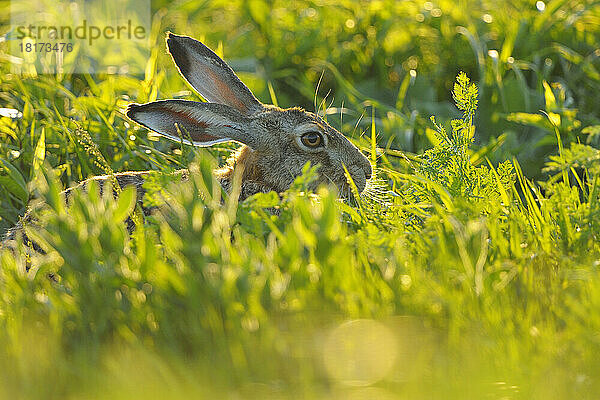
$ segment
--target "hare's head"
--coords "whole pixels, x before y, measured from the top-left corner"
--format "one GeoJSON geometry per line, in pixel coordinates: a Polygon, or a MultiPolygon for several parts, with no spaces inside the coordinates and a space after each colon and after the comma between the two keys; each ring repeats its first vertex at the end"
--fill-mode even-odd
{"type": "Polygon", "coordinates": [[[263,105],[240,80],[228,65],[206,46],[192,38],[168,33],[167,47],[182,75],[208,102],[199,102],[179,100],[163,100],[140,105],[131,103],[127,112],[128,117],[146,127],[168,138],[197,146],[207,146],[226,141],[236,141],[244,144],[235,161],[245,167],[241,183],[250,182],[264,190],[285,191],[300,173],[307,162],[318,166],[319,178],[315,184],[334,183],[343,194],[348,192],[347,180],[344,171],[345,166],[359,191],[363,191],[372,173],[371,165],[365,156],[339,132],[317,115],[298,108],[283,109],[269,105],[263,105]]]}

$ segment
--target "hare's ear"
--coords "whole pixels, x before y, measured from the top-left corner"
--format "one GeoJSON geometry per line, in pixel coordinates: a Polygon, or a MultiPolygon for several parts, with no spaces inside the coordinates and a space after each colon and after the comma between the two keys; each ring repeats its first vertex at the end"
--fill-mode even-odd
{"type": "Polygon", "coordinates": [[[226,141],[236,141],[246,144],[251,147],[255,147],[256,141],[249,128],[250,120],[235,110],[225,105],[212,103],[204,103],[181,100],[165,100],[142,104],[129,104],[126,115],[132,120],[170,139],[177,141],[182,141],[187,144],[203,147],[226,141]]]}
{"type": "Polygon", "coordinates": [[[263,107],[249,89],[245,86],[228,65],[211,50],[199,41],[186,36],[180,36],[169,32],[167,36],[167,48],[180,72],[187,81],[209,102],[218,103],[228,105],[247,115],[259,110],[263,107]]]}

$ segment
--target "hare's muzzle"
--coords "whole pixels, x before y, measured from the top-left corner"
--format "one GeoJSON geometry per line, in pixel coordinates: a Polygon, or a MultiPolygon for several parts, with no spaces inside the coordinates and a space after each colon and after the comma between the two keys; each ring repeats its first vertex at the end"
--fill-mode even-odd
{"type": "Polygon", "coordinates": [[[359,193],[360,193],[365,189],[367,181],[372,177],[372,168],[369,160],[360,153],[359,161],[349,166],[348,171],[359,193]]]}
{"type": "Polygon", "coordinates": [[[367,181],[372,178],[372,173],[373,173],[371,164],[367,158],[365,156],[364,161],[364,162],[362,166],[365,176],[365,177],[367,181]]]}
{"type": "Polygon", "coordinates": [[[358,168],[360,169],[360,171],[364,178],[364,185],[360,191],[362,192],[366,186],[366,180],[367,182],[371,178],[373,173],[371,164],[368,158],[366,157],[361,153],[360,154],[360,160],[358,168]]]}

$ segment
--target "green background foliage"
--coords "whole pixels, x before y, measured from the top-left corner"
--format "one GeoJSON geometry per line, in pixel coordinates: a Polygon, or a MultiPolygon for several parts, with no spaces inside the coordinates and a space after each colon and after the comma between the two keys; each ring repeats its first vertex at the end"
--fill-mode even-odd
{"type": "Polygon", "coordinates": [[[248,1],[152,2],[151,53],[144,76],[65,74],[14,75],[4,43],[0,43],[0,107],[18,110],[19,117],[0,116],[0,231],[12,226],[38,197],[48,205],[38,211],[41,227],[27,227],[27,234],[46,251],[28,255],[23,244],[15,252],[0,250],[0,398],[183,398],[193,397],[274,398],[594,398],[599,391],[600,308],[600,172],[599,129],[600,7],[593,1],[506,2],[466,1],[248,1]],[[122,112],[128,103],[170,98],[199,99],[180,77],[164,49],[164,34],[167,30],[199,38],[223,56],[262,102],[317,110],[368,154],[376,167],[377,178],[367,194],[342,203],[332,187],[310,194],[304,190],[315,173],[310,167],[285,194],[259,194],[241,203],[222,194],[210,171],[236,148],[232,143],[198,151],[163,140],[127,120],[122,112]],[[134,192],[124,189],[116,199],[92,187],[73,196],[69,209],[59,200],[59,191],[91,176],[126,170],[153,170],[145,202],[159,206],[154,216],[144,218],[134,204],[134,192]],[[187,184],[174,184],[165,173],[191,166],[187,184]],[[136,228],[130,236],[124,220],[133,219],[136,228]]]}

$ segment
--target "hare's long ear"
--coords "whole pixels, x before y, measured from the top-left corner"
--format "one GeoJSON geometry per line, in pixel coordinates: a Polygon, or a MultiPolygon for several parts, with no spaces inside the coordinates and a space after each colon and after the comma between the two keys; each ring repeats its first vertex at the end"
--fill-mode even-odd
{"type": "Polygon", "coordinates": [[[167,36],[167,44],[168,50],[183,77],[209,102],[224,104],[228,105],[247,115],[259,110],[263,107],[249,89],[245,86],[228,65],[211,50],[200,42],[190,37],[176,35],[169,32],[167,36]]]}
{"type": "Polygon", "coordinates": [[[235,110],[225,105],[213,103],[204,103],[181,100],[163,100],[140,105],[136,104],[130,104],[127,110],[127,116],[134,121],[170,139],[177,141],[183,140],[184,143],[203,147],[226,141],[236,141],[246,144],[251,147],[255,147],[257,143],[249,128],[250,120],[235,110]]]}

